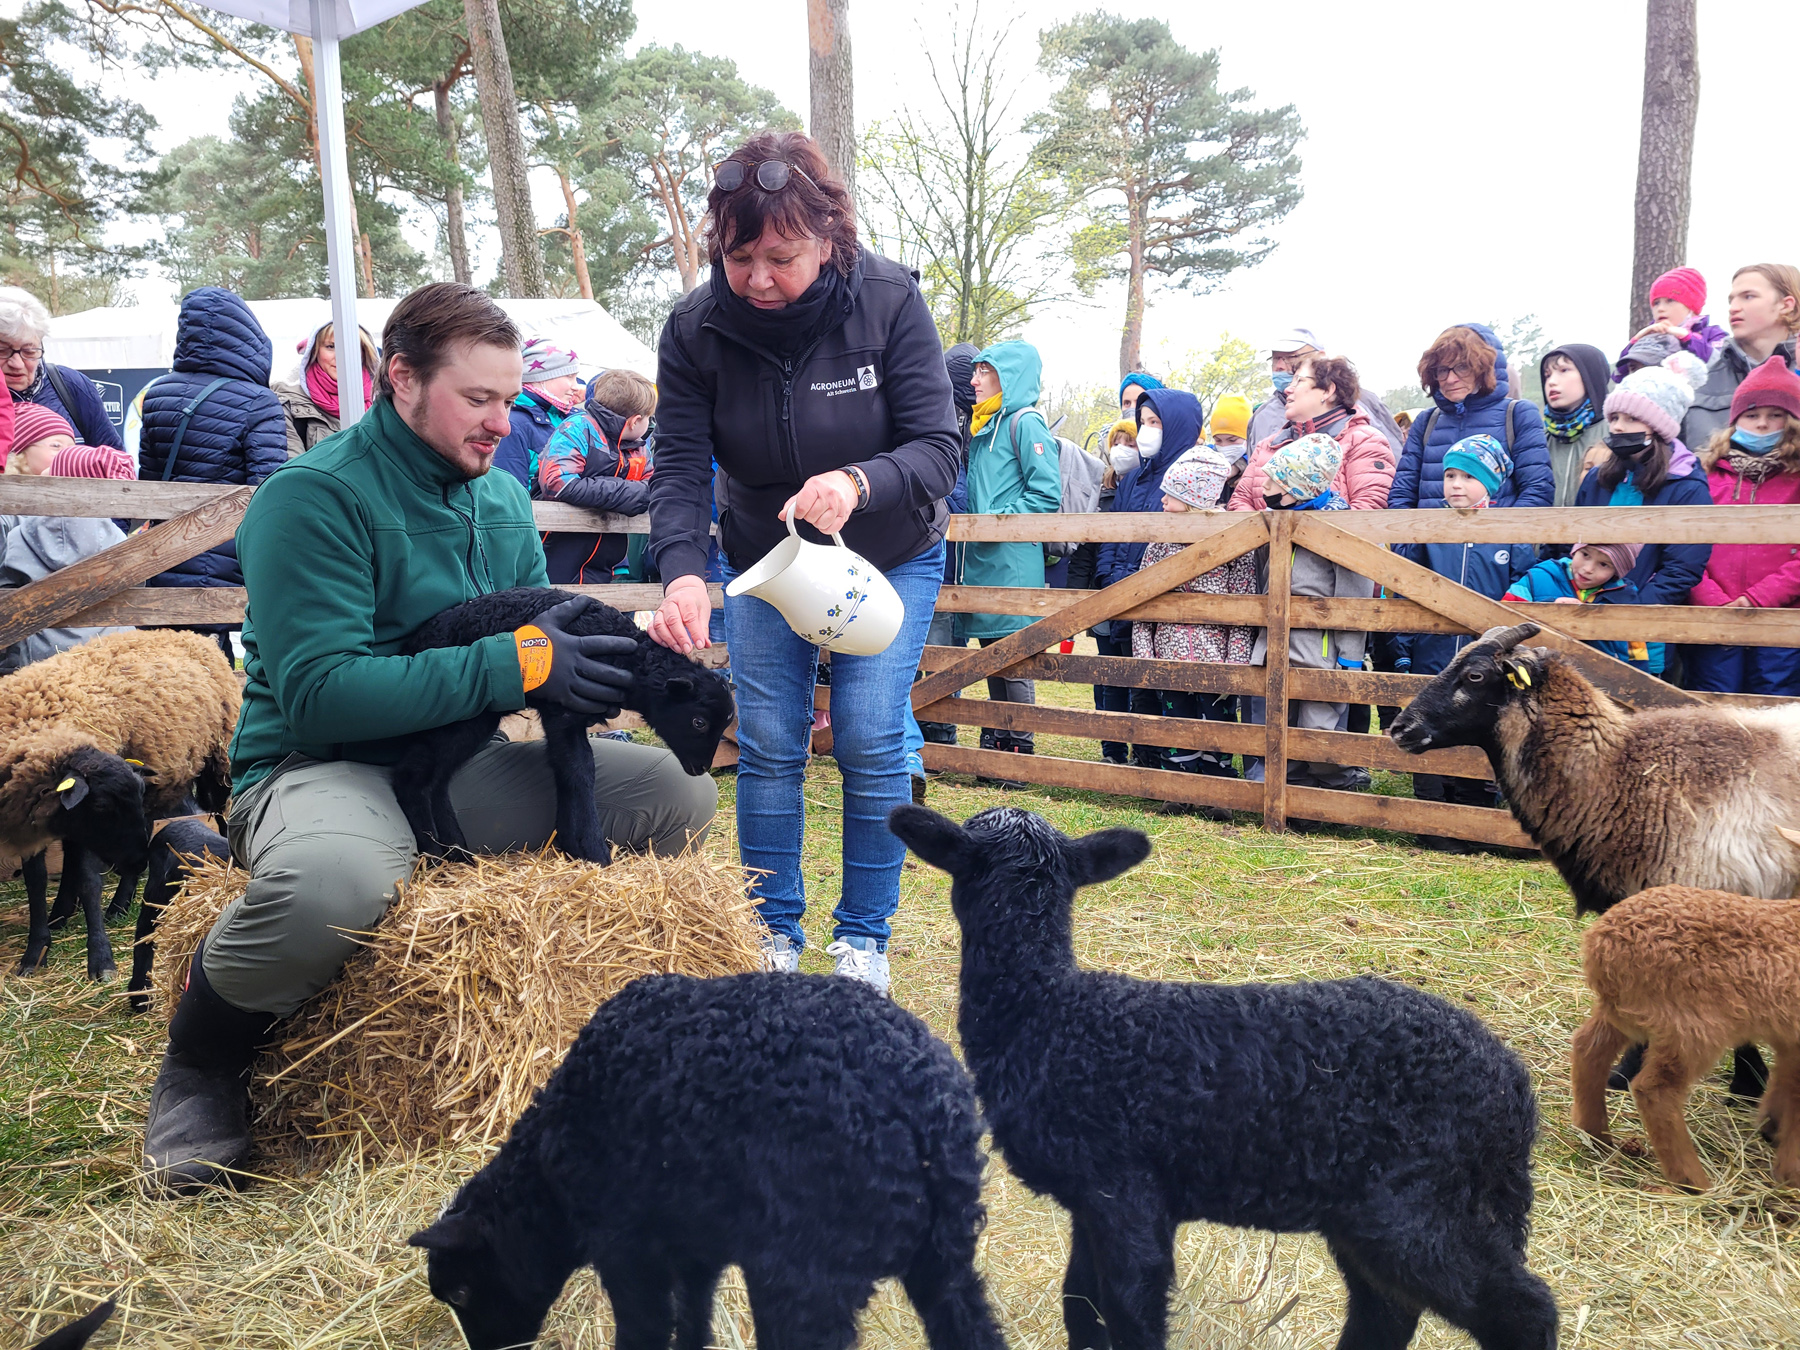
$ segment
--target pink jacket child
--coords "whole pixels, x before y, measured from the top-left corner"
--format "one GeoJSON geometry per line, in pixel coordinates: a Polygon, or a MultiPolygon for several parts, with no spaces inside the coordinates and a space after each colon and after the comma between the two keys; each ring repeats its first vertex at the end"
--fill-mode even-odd
{"type": "MultiPolygon", "coordinates": [[[[1732,423],[1717,432],[1701,454],[1714,505],[1789,505],[1800,503],[1800,382],[1780,356],[1774,356],[1747,376],[1735,392],[1731,406],[1732,423]],[[1786,413],[1785,427],[1772,449],[1750,449],[1757,436],[1738,424],[1745,414],[1767,406],[1786,413]]],[[[1701,579],[1689,596],[1696,605],[1724,606],[1741,597],[1757,608],[1793,607],[1800,602],[1800,548],[1789,544],[1741,544],[1715,543],[1701,579]]]]}
{"type": "Polygon", "coordinates": [[[1354,511],[1385,508],[1396,467],[1396,456],[1385,435],[1362,410],[1336,410],[1302,425],[1289,424],[1256,446],[1227,506],[1232,510],[1251,511],[1264,509],[1266,464],[1279,448],[1305,435],[1316,432],[1331,436],[1344,449],[1343,465],[1332,485],[1354,511]]]}
{"type": "MultiPolygon", "coordinates": [[[[1248,664],[1254,644],[1256,628],[1202,623],[1136,622],[1132,631],[1132,656],[1136,658],[1248,664]]],[[[1196,510],[1215,509],[1233,467],[1229,458],[1211,446],[1202,445],[1182,456],[1167,471],[1161,485],[1163,495],[1196,510]]],[[[1255,594],[1256,574],[1253,556],[1245,555],[1192,579],[1177,589],[1184,592],[1219,595],[1255,594]]],[[[1147,546],[1139,569],[1147,568],[1181,551],[1186,544],[1155,542],[1147,546]]]]}

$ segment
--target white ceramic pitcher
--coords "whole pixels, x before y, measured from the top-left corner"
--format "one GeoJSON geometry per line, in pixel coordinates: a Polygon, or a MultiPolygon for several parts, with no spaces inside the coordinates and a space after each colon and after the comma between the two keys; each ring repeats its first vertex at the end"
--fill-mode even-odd
{"type": "Polygon", "coordinates": [[[791,513],[785,517],[789,533],[754,566],[727,584],[726,593],[732,596],[749,594],[774,606],[802,639],[838,654],[875,656],[886,649],[898,633],[905,610],[897,591],[879,570],[844,544],[840,534],[832,533],[837,547],[811,543],[799,536],[791,513]]]}

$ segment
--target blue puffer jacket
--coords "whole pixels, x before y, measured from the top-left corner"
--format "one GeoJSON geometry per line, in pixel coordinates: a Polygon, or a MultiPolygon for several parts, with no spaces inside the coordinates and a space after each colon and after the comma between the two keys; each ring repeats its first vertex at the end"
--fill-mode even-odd
{"type": "Polygon", "coordinates": [[[530,492],[537,482],[537,457],[565,415],[541,401],[529,391],[524,391],[516,400],[510,414],[511,432],[497,446],[492,467],[512,474],[530,492]]]}
{"type": "MultiPolygon", "coordinates": [[[[1396,544],[1391,551],[1488,598],[1500,600],[1510,586],[1536,563],[1532,545],[1481,543],[1446,543],[1438,544],[1396,544]]],[[[1395,634],[1392,645],[1397,671],[1427,675],[1440,673],[1463,645],[1476,639],[1468,635],[1416,634],[1395,634]]]]}
{"type": "Polygon", "coordinates": [[[34,402],[63,416],[73,427],[80,443],[124,449],[122,437],[107,415],[100,393],[91,380],[81,371],[57,364],[56,372],[68,388],[74,408],[66,407],[43,369],[51,363],[41,362],[34,384],[26,393],[13,395],[14,400],[34,402]]]}
{"type": "MultiPolygon", "coordinates": [[[[1150,406],[1162,422],[1163,443],[1155,457],[1134,467],[1118,481],[1110,511],[1161,512],[1162,477],[1180,456],[1197,443],[1203,419],[1200,401],[1192,394],[1182,390],[1159,389],[1146,392],[1139,406],[1150,406]]],[[[1095,567],[1094,586],[1102,588],[1136,573],[1148,544],[1144,542],[1102,544],[1095,567]]]]}
{"type": "MultiPolygon", "coordinates": [[[[140,444],[139,478],[162,481],[183,409],[217,378],[227,378],[191,416],[168,481],[256,486],[287,460],[286,424],[280,401],[269,385],[272,344],[243,300],[224,288],[208,287],[194,290],[182,301],[172,373],[156,381],[145,393],[140,444]]],[[[152,586],[242,586],[243,582],[232,540],[150,579],[152,586]]]]}
{"type": "MultiPolygon", "coordinates": [[[[1553,603],[1566,598],[1585,603],[1631,605],[1639,603],[1636,588],[1627,577],[1616,577],[1593,592],[1585,599],[1577,592],[1571,576],[1572,558],[1556,557],[1540,561],[1511,586],[1503,599],[1509,602],[1536,603],[1553,603]]],[[[1644,643],[1609,640],[1591,640],[1587,645],[1642,670],[1649,670],[1648,652],[1644,643]]]]}
{"type": "MultiPolygon", "coordinates": [[[[1496,350],[1494,391],[1476,395],[1459,404],[1447,401],[1434,387],[1431,392],[1438,411],[1415,419],[1399,459],[1386,505],[1393,509],[1432,508],[1443,506],[1443,455],[1460,439],[1485,432],[1506,445],[1506,412],[1509,384],[1505,355],[1500,341],[1485,324],[1463,323],[1496,350]],[[1424,444],[1427,427],[1431,430],[1430,445],[1424,444]]],[[[1515,469],[1492,502],[1493,507],[1553,505],[1555,485],[1541,413],[1534,404],[1515,399],[1513,441],[1508,447],[1515,469]]]]}

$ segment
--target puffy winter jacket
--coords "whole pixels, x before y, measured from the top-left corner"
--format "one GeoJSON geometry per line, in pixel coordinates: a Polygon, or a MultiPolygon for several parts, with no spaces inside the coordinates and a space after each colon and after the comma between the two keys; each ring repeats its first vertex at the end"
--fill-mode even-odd
{"type": "MultiPolygon", "coordinates": [[[[1554,603],[1562,599],[1582,600],[1571,579],[1572,558],[1558,557],[1540,561],[1512,584],[1502,598],[1508,602],[1554,603]]],[[[1594,640],[1586,644],[1605,654],[1645,670],[1649,668],[1647,646],[1641,641],[1594,640]]],[[[1635,604],[1639,602],[1636,588],[1627,577],[1615,577],[1582,603],[1635,604]]]]}
{"type": "Polygon", "coordinates": [[[1505,355],[1499,339],[1483,323],[1460,324],[1473,331],[1495,350],[1495,389],[1488,394],[1476,394],[1460,403],[1449,403],[1434,386],[1431,393],[1438,412],[1423,414],[1413,422],[1395,474],[1387,505],[1396,509],[1433,508],[1443,505],[1443,456],[1453,444],[1466,437],[1486,433],[1508,446],[1515,470],[1492,502],[1492,506],[1551,506],[1556,493],[1541,413],[1533,403],[1508,399],[1509,383],[1505,355]],[[1509,445],[1506,430],[1507,402],[1513,402],[1513,436],[1509,445]]]}
{"type": "MultiPolygon", "coordinates": [[[[1161,512],[1161,480],[1171,466],[1198,442],[1202,421],[1200,401],[1193,395],[1181,390],[1160,389],[1147,392],[1138,407],[1149,406],[1161,420],[1163,443],[1154,458],[1139,463],[1118,480],[1110,511],[1161,512]]],[[[1096,587],[1103,588],[1137,572],[1148,544],[1144,542],[1111,542],[1102,545],[1093,575],[1096,587]]]]}
{"type": "Polygon", "coordinates": [[[50,362],[44,361],[40,365],[33,383],[25,392],[12,394],[15,401],[34,402],[63,416],[74,427],[79,443],[124,448],[121,434],[108,417],[99,391],[90,379],[80,371],[66,366],[56,365],[55,371],[69,391],[73,407],[67,406],[58,394],[47,373],[50,362]]]}
{"type": "MultiPolygon", "coordinates": [[[[562,421],[537,456],[537,492],[540,498],[628,516],[642,514],[649,506],[650,480],[629,478],[629,457],[618,449],[625,419],[604,405],[589,403],[562,421]]],[[[550,533],[543,536],[549,578],[553,585],[608,584],[617,563],[626,556],[629,540],[625,534],[550,533]]]]}
{"type": "MultiPolygon", "coordinates": [[[[271,343],[243,299],[223,288],[207,287],[193,291],[182,301],[172,373],[156,381],[145,394],[138,477],[150,480],[255,486],[288,461],[287,423],[280,401],[268,384],[272,355],[271,343]],[[221,376],[226,380],[193,412],[171,472],[168,459],[184,408],[221,376]]],[[[242,586],[235,542],[227,542],[150,580],[152,586],[242,586]]]]}
{"type": "MultiPolygon", "coordinates": [[[[24,587],[124,540],[124,535],[118,526],[108,519],[33,516],[0,516],[0,588],[24,587]]],[[[129,630],[119,627],[61,627],[41,630],[0,651],[0,675],[9,673],[100,636],[129,630]]]]}
{"type": "MultiPolygon", "coordinates": [[[[1690,593],[1693,604],[1723,607],[1742,595],[1758,608],[1790,607],[1800,603],[1800,547],[1788,544],[1720,544],[1714,544],[1703,574],[1690,593]]],[[[1707,469],[1711,499],[1715,505],[1787,505],[1800,503],[1800,438],[1790,433],[1770,455],[1780,459],[1780,468],[1757,483],[1740,477],[1721,446],[1708,448],[1700,459],[1707,469]]]]}
{"type": "Polygon", "coordinates": [[[555,430],[565,419],[565,415],[541,401],[529,391],[524,391],[516,400],[510,414],[511,432],[496,447],[493,468],[508,472],[530,491],[537,481],[538,457],[555,430]]]}
{"type": "MultiPolygon", "coordinates": [[[[712,488],[717,492],[720,544],[733,568],[746,570],[787,535],[779,510],[809,477],[853,464],[867,476],[870,500],[843,527],[844,543],[883,569],[917,557],[942,540],[948,512],[942,502],[956,481],[959,440],[943,350],[923,295],[908,268],[864,250],[843,285],[843,318],[787,360],[772,350],[705,284],[679,302],[662,329],[658,358],[659,401],[650,549],[664,582],[705,571],[712,488]]],[[[830,541],[802,521],[798,532],[815,543],[830,541]]]]}
{"type": "Polygon", "coordinates": [[[1351,509],[1380,509],[1387,505],[1396,465],[1394,452],[1386,436],[1359,407],[1345,419],[1340,411],[1302,425],[1287,424],[1255,447],[1229,501],[1229,510],[1263,510],[1266,465],[1280,447],[1299,437],[1316,432],[1328,433],[1344,450],[1343,464],[1332,486],[1347,502],[1351,509]]]}
{"type": "MultiPolygon", "coordinates": [[[[1393,552],[1488,598],[1499,600],[1513,583],[1533,566],[1537,558],[1531,544],[1459,543],[1413,544],[1391,545],[1393,552]]],[[[1392,642],[1397,669],[1417,674],[1435,674],[1443,670],[1461,647],[1472,638],[1452,634],[1396,634],[1392,642]]]]}
{"type": "MultiPolygon", "coordinates": [[[[1059,445],[1034,406],[1039,396],[1041,361],[1035,349],[1025,342],[999,342],[981,352],[977,360],[995,368],[1001,386],[1002,406],[971,439],[966,461],[967,509],[973,514],[1044,514],[1057,512],[1060,504],[1059,445]]],[[[968,542],[960,546],[960,581],[969,585],[1040,588],[1046,584],[1042,543],[968,542]]],[[[959,614],[956,631],[961,640],[1000,638],[1029,625],[1034,617],[1019,615],[959,614]]]]}
{"type": "MultiPolygon", "coordinates": [[[[1731,424],[1730,407],[1737,388],[1748,375],[1752,364],[1733,339],[1727,338],[1717,349],[1708,363],[1706,377],[1682,423],[1681,440],[1689,446],[1707,447],[1716,432],[1731,424]]],[[[1796,339],[1790,338],[1775,347],[1771,355],[1779,354],[1784,357],[1790,370],[1795,367],[1796,339]]]]}

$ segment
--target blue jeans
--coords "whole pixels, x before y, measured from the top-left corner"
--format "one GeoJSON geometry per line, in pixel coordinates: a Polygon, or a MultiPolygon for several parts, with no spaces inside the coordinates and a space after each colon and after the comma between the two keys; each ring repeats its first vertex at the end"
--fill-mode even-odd
{"type": "MultiPolygon", "coordinates": [[[[834,755],[843,778],[841,897],[834,911],[834,937],[874,938],[884,952],[897,902],[905,847],[886,827],[887,812],[912,798],[906,763],[909,696],[943,576],[944,552],[942,543],[884,573],[902,600],[905,612],[900,631],[887,650],[876,656],[832,655],[830,703],[834,755]]],[[[739,760],[735,795],[741,864],[767,872],[753,884],[761,917],[772,931],[800,944],[806,901],[800,865],[805,819],[804,777],[808,754],[818,648],[796,635],[773,606],[750,596],[726,597],[724,608],[738,712],[739,760]]]]}

